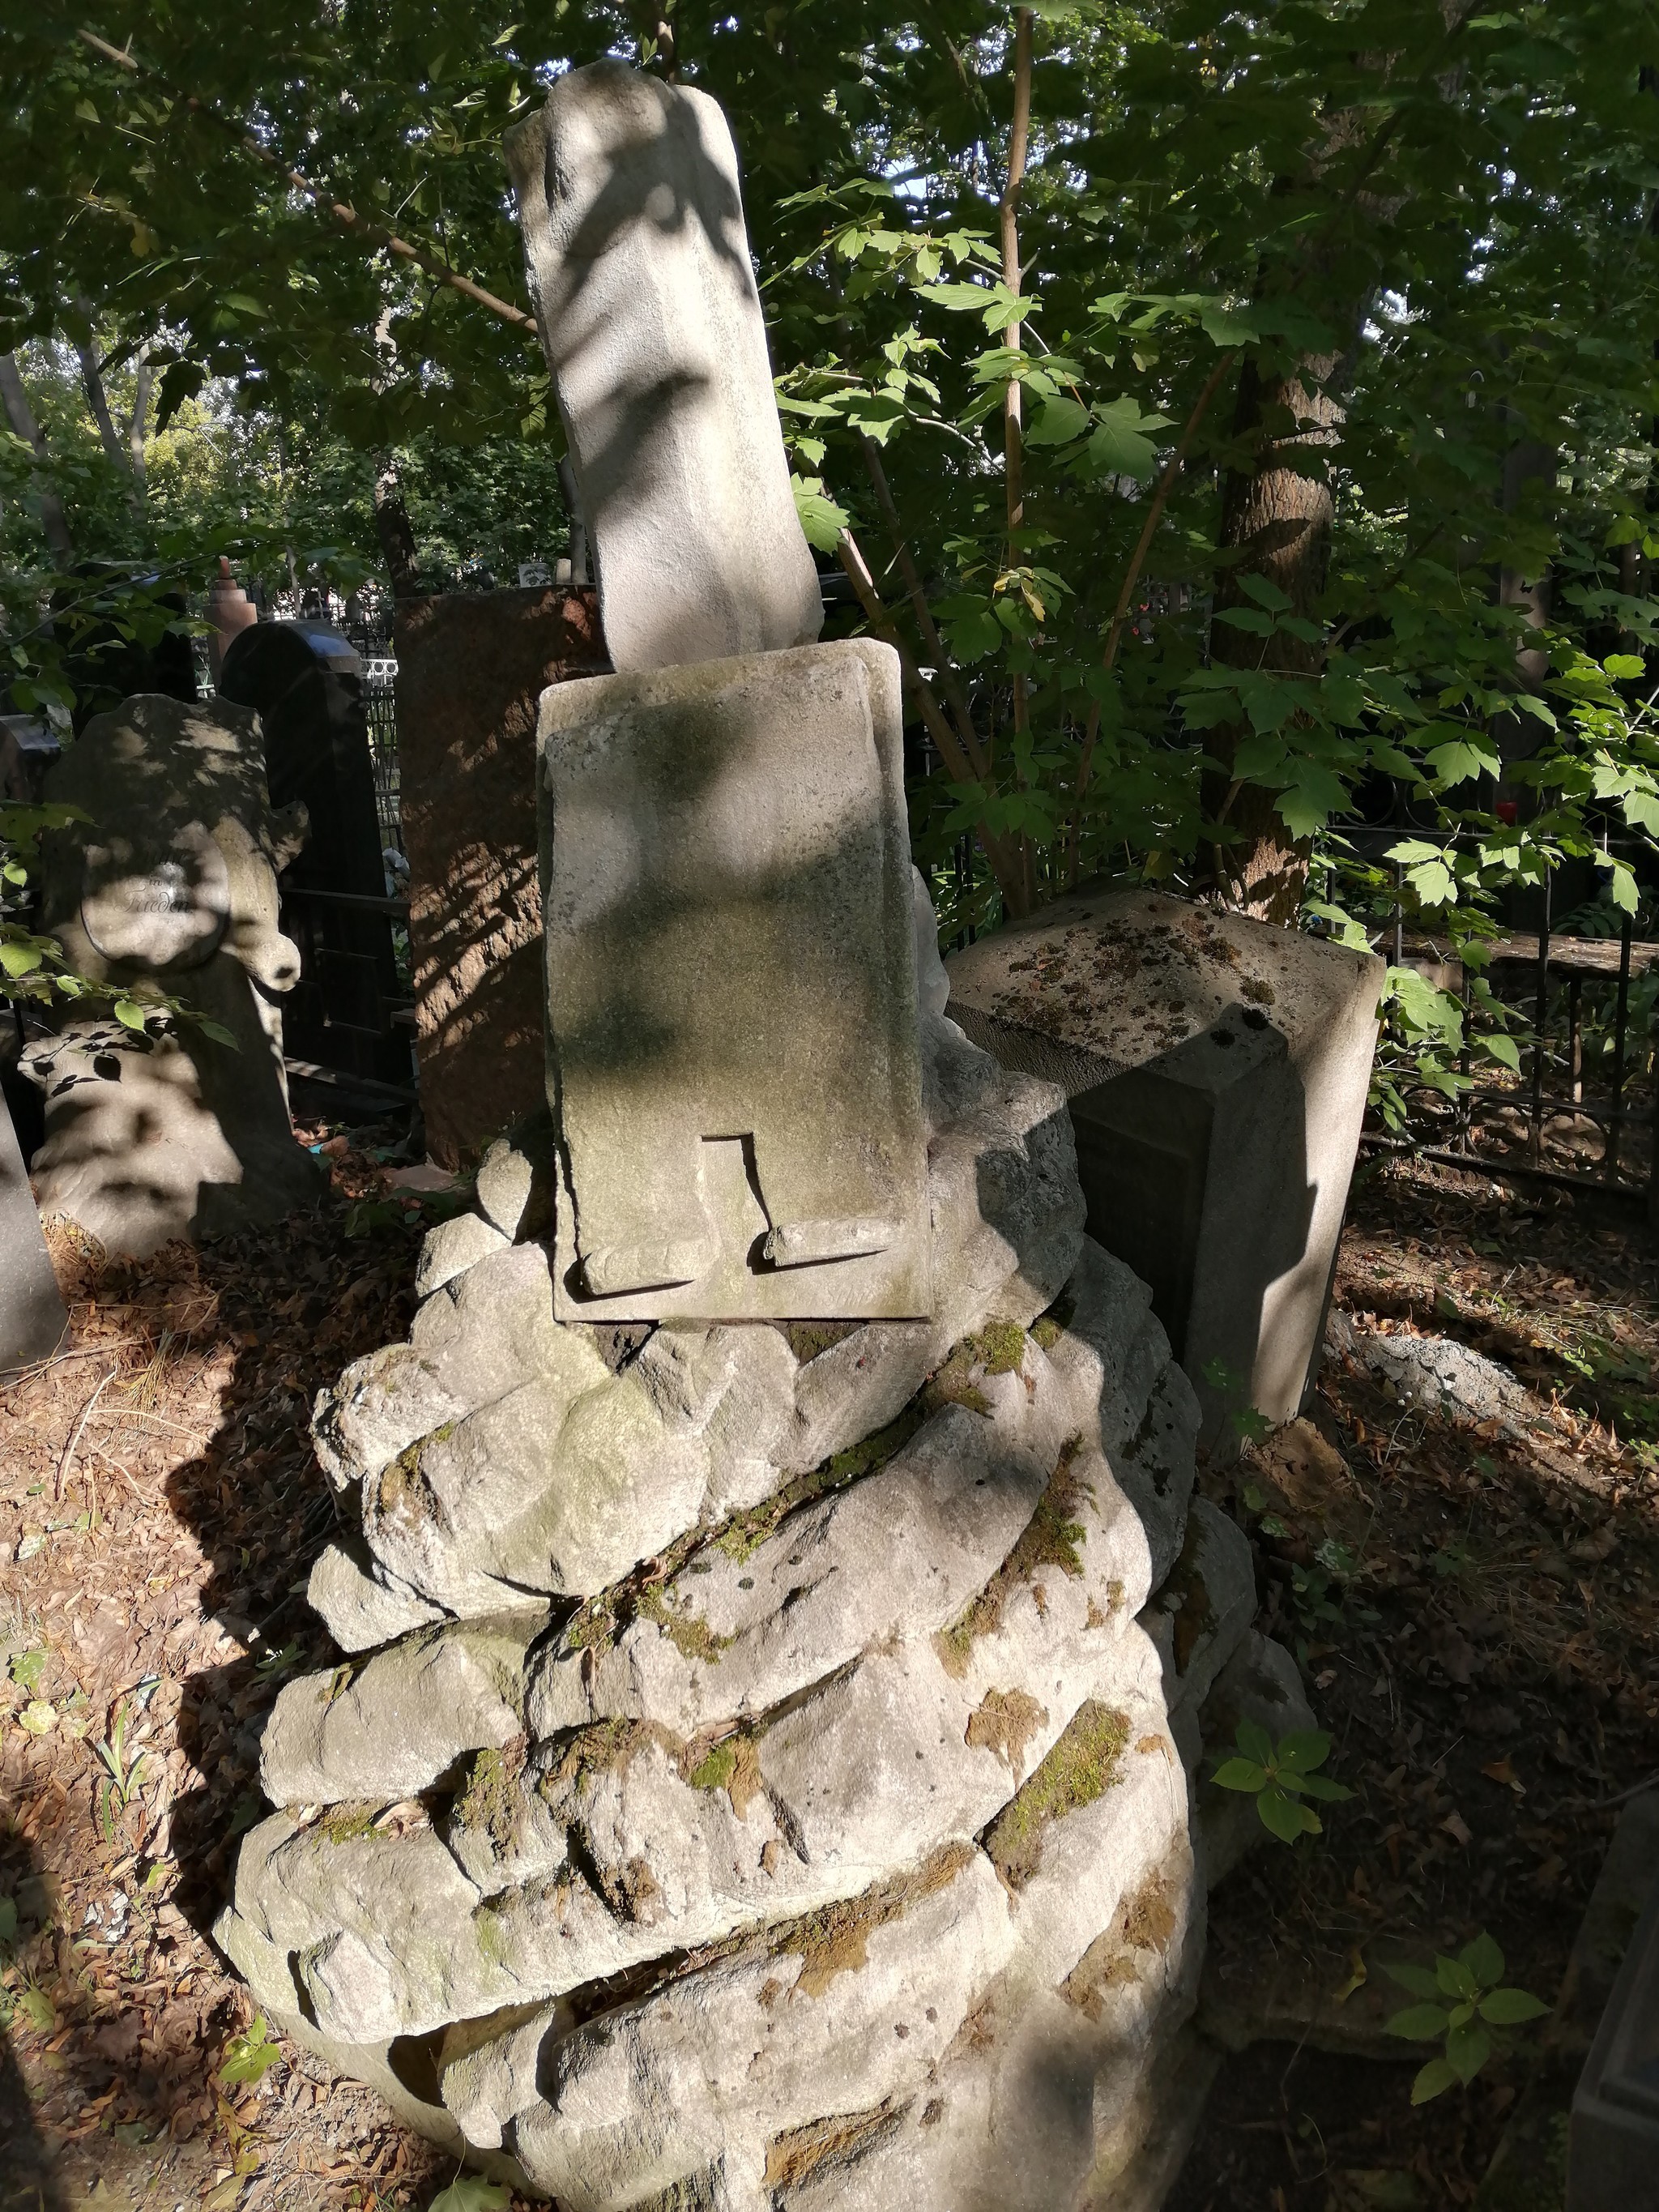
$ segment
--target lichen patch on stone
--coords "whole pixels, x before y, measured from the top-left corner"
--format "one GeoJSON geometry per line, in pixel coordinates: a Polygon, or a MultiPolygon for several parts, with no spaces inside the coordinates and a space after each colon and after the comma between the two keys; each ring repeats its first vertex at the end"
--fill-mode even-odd
{"type": "Polygon", "coordinates": [[[505,1855],[511,1847],[516,1832],[521,1778],[527,1748],[526,1737],[519,1736],[502,1747],[486,1747],[476,1753],[464,1789],[455,1802],[452,1817],[457,1828],[486,1834],[498,1855],[505,1855]]]}
{"type": "Polygon", "coordinates": [[[948,1886],[975,1856],[973,1846],[959,1840],[939,1849],[915,1871],[887,1880],[853,1898],[836,1902],[774,1931],[769,1945],[774,1956],[799,1954],[804,1960],[792,1994],[811,1998],[821,1995],[838,1973],[860,1970],[867,1963],[867,1941],[875,1929],[899,1918],[914,1905],[948,1886]]]}
{"type": "Polygon", "coordinates": [[[896,2130],[908,2107],[908,2101],[890,2099],[864,2112],[819,2119],[778,2135],[768,2147],[764,2185],[772,2191],[798,2188],[823,2170],[851,2165],[896,2130]]]}
{"type": "Polygon", "coordinates": [[[1030,1881],[1038,1870],[1047,1830],[1054,1822],[1094,1802],[1115,1784],[1130,1726],[1126,1716],[1091,1699],[1081,1706],[1034,1773],[986,1831],[984,1845],[1006,1884],[1015,1892],[1030,1881]]]}
{"type": "Polygon", "coordinates": [[[1024,1690],[991,1691],[969,1718],[964,1740],[970,1747],[988,1748],[1005,1761],[1017,1784],[1024,1778],[1025,1749],[1032,1736],[1048,1723],[1048,1711],[1024,1690]]]}

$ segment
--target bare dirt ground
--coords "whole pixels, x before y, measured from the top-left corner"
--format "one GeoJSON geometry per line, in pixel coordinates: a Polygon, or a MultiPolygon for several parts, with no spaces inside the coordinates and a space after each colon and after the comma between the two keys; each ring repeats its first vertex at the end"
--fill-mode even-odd
{"type": "MultiPolygon", "coordinates": [[[[208,1938],[242,1830],[258,1816],[257,1740],[282,1682],[328,1655],[302,1597],[306,1571],[336,1522],[306,1431],[312,1396],[351,1358],[405,1331],[422,1202],[388,1192],[374,1129],[331,1138],[332,1203],[276,1231],[113,1267],[60,1240],[55,1253],[76,1322],[72,1352],[0,1396],[0,2211],[65,2212],[83,2206],[287,2212],[427,2205],[454,2171],[362,2092],[288,2047],[252,2081],[236,2080],[252,2008],[208,1938]]],[[[1624,1793],[1659,1768],[1658,1262],[1652,1243],[1574,1206],[1389,1171],[1357,1191],[1336,1295],[1348,1313],[1391,1328],[1452,1335],[1506,1362],[1550,1408],[1543,1431],[1526,1443],[1409,1413],[1362,1373],[1332,1364],[1321,1388],[1318,1452],[1268,1445],[1212,1487],[1251,1529],[1271,1630],[1298,1647],[1350,1802],[1329,1807],[1324,1836],[1262,1849],[1213,1903],[1212,1986],[1223,1995],[1272,1972],[1347,2005],[1390,2009],[1378,1956],[1430,1957],[1489,1929],[1507,1954],[1509,1979],[1551,2000],[1624,1793]]],[[[1469,2203],[1527,2070],[1525,2035],[1470,2086],[1413,2112],[1408,2064],[1265,2043],[1227,2063],[1170,2212],[1344,2212],[1469,2203]]]]}

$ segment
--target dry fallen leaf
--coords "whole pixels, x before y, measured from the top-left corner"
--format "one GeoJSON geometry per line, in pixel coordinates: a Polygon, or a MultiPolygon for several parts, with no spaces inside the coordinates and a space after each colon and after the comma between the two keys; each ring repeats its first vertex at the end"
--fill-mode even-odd
{"type": "Polygon", "coordinates": [[[1473,1833],[1458,1812],[1453,1811],[1440,1825],[1442,1831],[1449,1834],[1462,1847],[1468,1847],[1473,1841],[1473,1833]]]}
{"type": "Polygon", "coordinates": [[[1517,1777],[1509,1756],[1482,1765],[1481,1771],[1483,1775],[1495,1783],[1510,1789],[1518,1796],[1525,1796],[1525,1788],[1517,1777]]]}

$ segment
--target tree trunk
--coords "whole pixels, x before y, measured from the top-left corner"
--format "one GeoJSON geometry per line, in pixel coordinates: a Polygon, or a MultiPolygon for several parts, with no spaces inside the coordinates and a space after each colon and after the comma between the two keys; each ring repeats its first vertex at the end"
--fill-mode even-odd
{"type": "MultiPolygon", "coordinates": [[[[1246,361],[1241,377],[1234,436],[1254,441],[1255,465],[1228,475],[1224,489],[1219,550],[1243,557],[1221,571],[1215,595],[1215,613],[1252,604],[1241,580],[1255,575],[1275,584],[1291,600],[1288,614],[1315,620],[1328,574],[1333,518],[1332,492],[1319,464],[1320,449],[1334,442],[1342,418],[1340,406],[1322,387],[1338,368],[1336,355],[1306,360],[1297,376],[1263,378],[1255,361],[1246,361]]],[[[1289,927],[1299,914],[1308,866],[1308,848],[1293,838],[1277,811],[1275,794],[1260,786],[1236,781],[1231,763],[1249,726],[1231,725],[1212,732],[1207,749],[1221,765],[1205,778],[1205,818],[1237,833],[1237,842],[1215,845],[1212,888],[1228,907],[1289,927]]],[[[1277,633],[1266,638],[1218,621],[1212,632],[1212,662],[1287,675],[1319,675],[1324,665],[1324,644],[1277,633]]]]}
{"type": "Polygon", "coordinates": [[[106,455],[114,467],[129,479],[129,500],[136,513],[142,510],[143,496],[143,476],[133,471],[131,451],[118,434],[109,404],[96,347],[96,329],[87,301],[76,295],[72,303],[76,315],[85,320],[88,334],[84,341],[71,330],[70,336],[80,363],[82,383],[90,411],[106,455]]]}
{"type": "Polygon", "coordinates": [[[142,497],[146,485],[147,467],[145,448],[145,435],[154,382],[154,371],[148,359],[141,355],[135,369],[134,403],[127,429],[127,442],[131,468],[142,497]]]}
{"type": "MultiPolygon", "coordinates": [[[[0,397],[15,434],[30,447],[43,472],[50,467],[49,456],[45,438],[29,404],[14,354],[0,355],[0,397]]],[[[66,568],[74,559],[74,549],[62,500],[44,475],[35,493],[41,525],[52,552],[59,563],[66,568]]]]}
{"type": "Polygon", "coordinates": [[[395,457],[387,452],[378,458],[374,493],[374,519],[394,600],[405,600],[418,594],[418,554],[413,528],[403,497],[395,457]]]}

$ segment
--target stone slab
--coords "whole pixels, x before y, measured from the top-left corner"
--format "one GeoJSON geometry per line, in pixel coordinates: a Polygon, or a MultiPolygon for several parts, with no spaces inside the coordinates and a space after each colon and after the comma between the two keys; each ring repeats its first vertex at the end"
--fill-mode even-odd
{"type": "Polygon", "coordinates": [[[401,604],[396,620],[398,732],[404,848],[410,863],[410,932],[422,1107],[430,1158],[452,1170],[476,1159],[496,1133],[538,1113],[544,1108],[544,1003],[535,801],[537,703],[547,687],[608,669],[592,591],[522,589],[447,594],[401,604]]]}
{"type": "Polygon", "coordinates": [[[635,672],[795,647],[817,638],[823,615],[816,569],[794,509],[730,131],[719,106],[706,94],[606,59],[560,76],[540,112],[507,132],[506,151],[518,201],[531,291],[596,562],[605,636],[617,669],[635,672]]]}
{"type": "Polygon", "coordinates": [[[933,1304],[911,876],[903,793],[898,659],[888,647],[852,641],[550,689],[541,702],[540,788],[550,1071],[563,1172],[555,1267],[556,1311],[574,1321],[926,1316],[933,1304]]]}
{"type": "Polygon", "coordinates": [[[40,1218],[9,1112],[0,1097],[0,1383],[56,1352],[69,1328],[69,1318],[46,1246],[40,1218]]]}
{"type": "Polygon", "coordinates": [[[1003,1062],[1059,1081],[1068,1094],[1091,1234],[1141,1274],[1204,1408],[1203,1443],[1213,1455],[1234,1449],[1230,1414],[1250,1404],[1276,1425],[1298,1412],[1316,1356],[1370,1078],[1384,963],[1295,933],[1147,890],[1102,889],[1081,892],[951,957],[951,1012],[969,1036],[1003,1062]]]}

